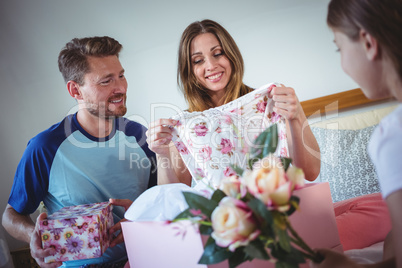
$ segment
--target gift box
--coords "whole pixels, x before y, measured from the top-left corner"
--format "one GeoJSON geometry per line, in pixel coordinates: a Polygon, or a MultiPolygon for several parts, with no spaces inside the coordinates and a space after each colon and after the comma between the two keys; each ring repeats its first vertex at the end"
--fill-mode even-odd
{"type": "Polygon", "coordinates": [[[49,216],[47,219],[40,222],[40,230],[43,248],[53,248],[58,252],[53,256],[45,257],[45,262],[49,263],[57,261],[63,261],[85,259],[100,257],[109,246],[111,237],[108,233],[109,228],[114,225],[111,202],[103,202],[97,203],[66,207],[63,208],[49,216]]]}
{"type": "MultiPolygon", "coordinates": [[[[211,265],[202,265],[197,263],[203,252],[203,245],[206,241],[208,237],[200,235],[197,228],[188,221],[180,221],[170,224],[165,221],[128,221],[122,223],[122,228],[128,256],[131,267],[147,267],[151,268],[155,267],[173,268],[177,267],[196,268],[225,268],[229,267],[227,261],[211,265]]],[[[325,183],[315,183],[307,184],[304,188],[294,191],[294,195],[297,195],[300,199],[300,205],[299,210],[292,214],[289,219],[293,227],[308,245],[312,248],[329,248],[341,252],[343,251],[337,228],[329,185],[326,181],[325,183]]],[[[243,263],[237,267],[241,268],[260,268],[275,267],[275,263],[257,259],[252,261],[243,263]]],[[[300,267],[309,267],[308,263],[300,265],[300,267]]]]}

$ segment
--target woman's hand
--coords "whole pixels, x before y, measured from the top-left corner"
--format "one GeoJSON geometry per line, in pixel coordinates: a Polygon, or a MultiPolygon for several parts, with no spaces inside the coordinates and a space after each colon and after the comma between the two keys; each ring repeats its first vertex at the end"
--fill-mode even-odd
{"type": "Polygon", "coordinates": [[[269,97],[273,99],[274,103],[274,107],[273,108],[274,112],[278,114],[291,121],[291,120],[299,118],[302,112],[301,106],[293,88],[289,87],[285,87],[282,83],[280,87],[275,87],[269,92],[269,97]]]}
{"type": "Polygon", "coordinates": [[[150,149],[157,154],[163,156],[169,156],[169,146],[172,139],[172,126],[176,125],[177,121],[172,119],[160,119],[151,123],[149,128],[146,132],[147,140],[148,145],[150,149]]]}
{"type": "Polygon", "coordinates": [[[315,137],[312,132],[302,107],[297,97],[293,88],[282,85],[279,87],[274,87],[269,93],[269,97],[273,99],[274,102],[273,111],[286,119],[287,139],[290,159],[291,157],[294,165],[300,168],[304,171],[307,180],[314,181],[317,177],[320,171],[320,150],[315,137]]]}

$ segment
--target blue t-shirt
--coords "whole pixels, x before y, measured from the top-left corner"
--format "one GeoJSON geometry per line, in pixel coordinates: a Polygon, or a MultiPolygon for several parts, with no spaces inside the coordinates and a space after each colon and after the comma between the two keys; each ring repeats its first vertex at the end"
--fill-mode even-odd
{"type": "MultiPolygon", "coordinates": [[[[43,200],[49,215],[65,206],[67,206],[108,201],[110,198],[134,200],[148,188],[156,185],[156,160],[155,155],[148,147],[145,134],[146,128],[140,124],[122,117],[115,119],[114,127],[110,135],[104,138],[97,138],[90,135],[80,126],[75,114],[66,117],[59,123],[42,132],[30,140],[18,166],[8,203],[18,212],[22,214],[32,214],[43,200]]],[[[126,255],[124,243],[121,244],[106,251],[101,258],[66,262],[68,267],[74,263],[72,267],[90,263],[108,262],[123,259],[126,255]]],[[[113,210],[115,223],[124,218],[124,209],[116,206],[113,210]]]]}

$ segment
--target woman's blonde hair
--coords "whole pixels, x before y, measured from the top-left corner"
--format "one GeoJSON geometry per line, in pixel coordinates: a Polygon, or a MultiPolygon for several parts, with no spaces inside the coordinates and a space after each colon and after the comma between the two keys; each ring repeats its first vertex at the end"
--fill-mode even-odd
{"type": "Polygon", "coordinates": [[[200,34],[209,33],[214,34],[222,47],[223,52],[230,62],[232,70],[228,85],[227,84],[223,103],[227,103],[234,100],[243,95],[248,93],[253,90],[243,83],[244,68],[244,64],[242,56],[235,42],[231,36],[221,25],[214,21],[210,20],[203,20],[201,21],[197,21],[189,25],[185,30],[182,35],[180,42],[178,54],[178,62],[177,81],[179,86],[182,91],[189,106],[188,110],[191,112],[196,111],[203,111],[207,109],[215,107],[208,93],[208,89],[199,84],[192,70],[191,51],[191,43],[194,38],[200,34]]]}

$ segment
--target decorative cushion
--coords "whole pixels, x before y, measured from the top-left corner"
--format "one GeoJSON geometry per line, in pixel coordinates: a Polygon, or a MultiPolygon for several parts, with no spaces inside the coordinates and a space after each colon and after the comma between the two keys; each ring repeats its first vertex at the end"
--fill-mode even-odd
{"type": "Polygon", "coordinates": [[[373,193],[341,201],[334,204],[334,208],[339,235],[341,243],[343,246],[344,250],[356,249],[360,249],[368,247],[376,243],[383,241],[391,229],[391,222],[387,204],[382,198],[381,193],[373,193]]]}
{"type": "Polygon", "coordinates": [[[361,129],[372,126],[378,125],[382,118],[383,118],[394,110],[398,105],[393,105],[394,104],[381,108],[377,108],[369,110],[370,111],[361,112],[346,116],[331,118],[331,113],[328,115],[331,119],[325,120],[320,120],[317,122],[311,124],[312,127],[316,127],[330,129],[343,129],[356,130],[361,129]]]}
{"type": "Polygon", "coordinates": [[[312,131],[316,138],[320,148],[321,154],[321,164],[320,181],[330,183],[331,194],[334,202],[335,202],[362,195],[379,192],[380,188],[374,166],[367,152],[367,146],[370,137],[376,126],[369,127],[357,130],[347,130],[327,129],[311,127],[312,131]]]}
{"type": "Polygon", "coordinates": [[[201,112],[184,112],[172,117],[179,122],[173,129],[173,142],[180,153],[183,160],[193,177],[192,186],[202,190],[213,190],[217,188],[221,180],[225,176],[230,176],[235,174],[231,167],[231,163],[245,169],[247,166],[247,153],[255,138],[266,128],[273,124],[277,124],[279,137],[276,155],[281,156],[287,156],[288,152],[285,120],[273,111],[273,100],[268,97],[268,93],[276,84],[268,84],[257,89],[227,104],[201,112]]]}

